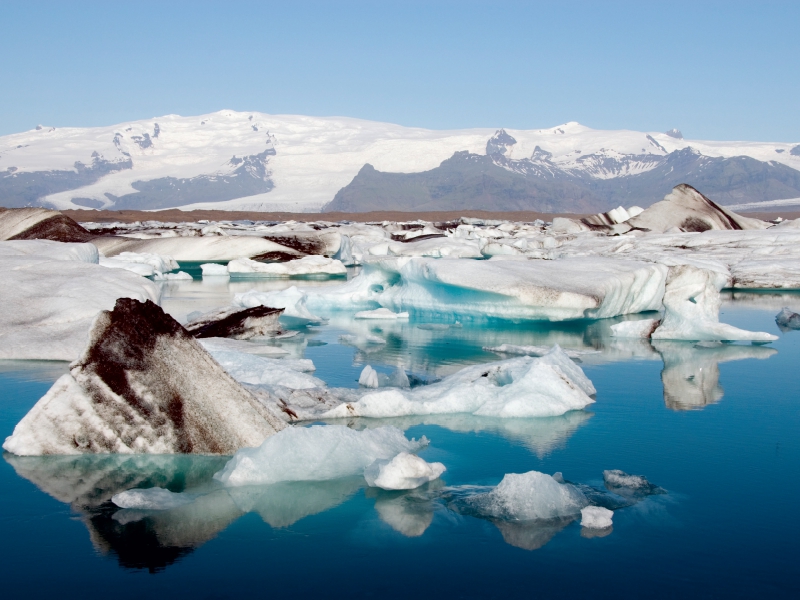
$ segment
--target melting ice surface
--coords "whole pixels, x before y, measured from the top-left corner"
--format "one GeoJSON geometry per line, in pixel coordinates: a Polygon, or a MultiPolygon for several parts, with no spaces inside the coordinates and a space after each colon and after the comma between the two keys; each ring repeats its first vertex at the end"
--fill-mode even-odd
{"type": "MultiPolygon", "coordinates": [[[[289,436],[323,429],[330,440],[293,455],[261,447],[235,457],[135,456],[4,457],[0,464],[2,520],[4,581],[6,589],[34,589],[37,595],[68,597],[117,590],[121,596],[155,594],[210,596],[269,594],[279,597],[310,595],[488,597],[503,592],[504,597],[556,596],[637,596],[645,588],[651,596],[796,597],[795,548],[800,526],[790,518],[800,489],[795,365],[800,357],[800,332],[779,330],[774,319],[783,306],[800,312],[800,294],[724,294],[720,322],[781,336],[771,346],[656,340],[612,335],[612,325],[659,317],[655,312],[624,318],[544,324],[469,321],[410,314],[408,319],[353,319],[355,312],[299,313],[284,323],[291,335],[251,341],[253,361],[234,360],[235,345],[213,342],[215,356],[253,386],[289,384],[301,392],[321,382],[357,393],[385,393],[387,382],[404,382],[398,389],[412,397],[462,369],[524,355],[539,356],[558,343],[596,388],[595,402],[555,417],[526,418],[473,414],[412,414],[390,418],[351,417],[295,427],[289,436]],[[366,365],[374,371],[378,389],[358,386],[366,365]],[[247,471],[245,456],[269,467],[247,471]],[[269,369],[277,359],[297,369],[269,369]]],[[[162,305],[178,319],[233,303],[236,294],[282,292],[291,282],[216,278],[199,281],[165,281],[162,305]]],[[[0,436],[4,436],[67,368],[66,363],[0,362],[0,436]]],[[[329,282],[308,281],[302,287],[323,289],[329,282]]]]}

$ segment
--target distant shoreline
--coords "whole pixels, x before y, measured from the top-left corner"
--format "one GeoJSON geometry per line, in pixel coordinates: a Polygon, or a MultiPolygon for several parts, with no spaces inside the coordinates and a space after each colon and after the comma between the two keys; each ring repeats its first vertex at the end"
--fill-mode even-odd
{"type": "MultiPolygon", "coordinates": [[[[113,210],[65,210],[59,211],[78,222],[129,222],[153,220],[165,222],[183,222],[203,220],[215,221],[230,220],[287,221],[291,220],[303,222],[322,221],[336,222],[346,220],[357,222],[422,220],[432,222],[452,221],[461,217],[529,222],[539,219],[549,222],[555,217],[580,218],[588,215],[569,213],[542,213],[531,211],[515,211],[511,212],[472,210],[423,212],[383,211],[356,213],[333,212],[319,213],[262,212],[246,211],[200,210],[182,211],[175,208],[161,211],[113,210]]],[[[749,217],[770,220],[780,217],[784,219],[793,219],[800,218],[800,211],[778,211],[760,212],[739,211],[749,217]]]]}

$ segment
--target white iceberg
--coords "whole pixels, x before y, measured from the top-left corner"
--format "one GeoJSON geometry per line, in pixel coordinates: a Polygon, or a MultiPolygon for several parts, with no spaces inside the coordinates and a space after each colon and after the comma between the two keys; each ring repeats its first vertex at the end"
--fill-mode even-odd
{"type": "Polygon", "coordinates": [[[285,262],[265,263],[243,258],[236,259],[229,262],[227,268],[228,272],[231,276],[244,277],[279,278],[286,278],[317,275],[336,276],[344,276],[348,271],[341,261],[322,256],[312,255],[285,262]]]}
{"type": "Polygon", "coordinates": [[[788,307],[784,307],[778,314],[775,319],[778,326],[784,329],[800,329],[800,314],[791,311],[788,307]]]}
{"type": "Polygon", "coordinates": [[[365,468],[378,460],[391,458],[402,452],[415,452],[428,444],[424,436],[420,441],[408,440],[399,429],[386,427],[356,431],[343,426],[332,426],[289,427],[267,439],[259,448],[241,449],[215,477],[225,485],[233,486],[277,483],[283,481],[320,481],[362,474],[365,468]]]}
{"type": "Polygon", "coordinates": [[[269,292],[260,292],[253,290],[243,293],[236,294],[233,301],[234,305],[249,308],[257,306],[266,306],[284,309],[283,318],[289,318],[304,323],[321,323],[325,320],[311,313],[306,305],[308,294],[293,286],[285,290],[269,292]]]}
{"type": "Polygon", "coordinates": [[[373,310],[361,311],[357,312],[354,316],[355,319],[391,319],[395,320],[400,319],[409,319],[409,312],[396,313],[384,308],[380,308],[373,310]]]}
{"type": "Polygon", "coordinates": [[[0,241],[0,257],[10,257],[14,256],[21,257],[28,256],[61,261],[72,261],[98,264],[100,256],[97,247],[90,243],[71,243],[37,239],[35,240],[0,241]]]}
{"type": "Polygon", "coordinates": [[[123,252],[111,258],[101,257],[99,263],[103,266],[110,268],[118,268],[130,270],[144,276],[151,276],[157,273],[166,273],[178,269],[179,265],[172,257],[158,254],[148,253],[123,252]]]}
{"type": "Polygon", "coordinates": [[[591,529],[605,529],[612,526],[613,512],[609,509],[597,506],[587,506],[581,510],[581,526],[591,529]]]}
{"type": "Polygon", "coordinates": [[[446,469],[442,463],[428,463],[416,455],[405,452],[401,452],[390,460],[378,460],[364,470],[364,477],[370,487],[377,487],[387,490],[404,490],[413,489],[439,478],[446,469]]]}
{"type": "Polygon", "coordinates": [[[155,281],[191,281],[193,280],[192,276],[187,273],[183,271],[180,271],[176,273],[165,273],[155,272],[153,276],[155,281]]]}
{"type": "Polygon", "coordinates": [[[360,374],[358,382],[360,386],[371,388],[379,388],[378,374],[370,365],[366,365],[360,374]]]}
{"type": "Polygon", "coordinates": [[[111,501],[117,506],[124,509],[153,510],[168,510],[189,504],[194,501],[195,497],[189,494],[175,493],[163,488],[157,487],[151,488],[133,489],[120,492],[111,497],[111,501]]]}
{"type": "Polygon", "coordinates": [[[665,312],[662,322],[651,335],[651,339],[710,341],[734,341],[745,340],[764,342],[777,340],[777,336],[763,332],[752,332],[719,322],[719,311],[721,304],[720,291],[725,283],[725,277],[719,273],[689,265],[671,266],[663,301],[665,312]]]}
{"type": "Polygon", "coordinates": [[[307,373],[315,371],[315,367],[312,361],[308,359],[276,359],[224,348],[218,345],[206,346],[208,352],[226,372],[238,382],[252,385],[269,386],[280,386],[291,389],[309,389],[325,387],[325,382],[307,373]]]}
{"type": "Polygon", "coordinates": [[[597,392],[591,382],[566,354],[556,346],[545,356],[538,358],[525,357],[467,367],[437,383],[408,390],[393,389],[368,393],[356,401],[343,403],[320,416],[324,418],[374,417],[379,418],[415,415],[461,413],[504,418],[557,416],[572,410],[580,410],[594,402],[590,396],[597,392]]]}
{"type": "Polygon", "coordinates": [[[66,260],[54,260],[49,256],[3,254],[2,250],[23,242],[0,242],[0,271],[2,278],[0,289],[0,303],[4,309],[0,314],[0,359],[73,360],[79,356],[86,344],[93,319],[100,311],[112,309],[117,299],[125,297],[156,302],[160,301],[160,289],[153,282],[128,271],[107,269],[82,259],[98,258],[92,244],[65,244],[57,242],[32,241],[27,243],[42,249],[42,244],[56,245],[49,253],[63,248],[66,260]]]}
{"type": "Polygon", "coordinates": [[[106,257],[112,258],[123,252],[148,253],[169,256],[179,261],[219,261],[232,260],[242,257],[254,257],[272,253],[299,257],[300,253],[292,249],[261,237],[251,236],[237,236],[165,237],[149,239],[139,239],[132,237],[110,236],[106,237],[96,237],[92,241],[106,257]]]}
{"type": "Polygon", "coordinates": [[[640,320],[624,321],[611,326],[611,335],[615,337],[626,338],[650,338],[653,332],[660,323],[658,319],[644,319],[640,320]]]}
{"type": "Polygon", "coordinates": [[[202,273],[203,278],[210,277],[229,277],[228,269],[226,265],[215,263],[205,263],[200,265],[202,273]]]}
{"type": "Polygon", "coordinates": [[[483,516],[493,518],[518,521],[549,520],[575,516],[590,503],[585,495],[573,484],[557,482],[552,476],[536,471],[520,474],[506,474],[498,486],[489,492],[472,496],[466,499],[466,504],[483,516]]]}

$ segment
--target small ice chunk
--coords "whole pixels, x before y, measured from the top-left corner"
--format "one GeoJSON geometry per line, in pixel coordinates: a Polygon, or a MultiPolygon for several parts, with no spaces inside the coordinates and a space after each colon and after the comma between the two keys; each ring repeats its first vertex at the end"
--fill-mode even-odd
{"type": "Polygon", "coordinates": [[[644,476],[636,475],[632,475],[620,470],[604,470],[603,475],[605,485],[608,490],[623,496],[642,496],[665,493],[664,489],[649,482],[644,476]]]}
{"type": "Polygon", "coordinates": [[[225,265],[214,263],[206,263],[201,265],[202,274],[203,278],[210,277],[229,277],[228,267],[225,265]]]}
{"type": "Polygon", "coordinates": [[[362,474],[365,468],[378,460],[387,460],[402,452],[415,452],[429,443],[423,436],[419,441],[407,439],[399,429],[392,427],[383,427],[358,431],[339,425],[305,427],[289,427],[268,438],[258,447],[239,450],[215,478],[229,486],[270,484],[282,481],[314,481],[327,480],[362,474]]]}
{"type": "Polygon", "coordinates": [[[167,510],[183,506],[192,502],[196,498],[188,494],[175,493],[163,488],[157,487],[143,489],[133,489],[121,492],[112,496],[111,501],[117,506],[124,509],[155,510],[167,510]]]}
{"type": "Polygon", "coordinates": [[[366,365],[362,371],[359,378],[358,382],[360,386],[371,388],[379,388],[378,374],[370,365],[366,365]]]}
{"type": "Polygon", "coordinates": [[[381,460],[377,461],[365,469],[364,476],[370,487],[377,487],[387,490],[399,490],[414,489],[438,478],[446,469],[442,463],[428,463],[415,455],[405,452],[401,452],[390,460],[381,460]]]}
{"type": "Polygon", "coordinates": [[[500,484],[489,493],[475,495],[466,502],[485,516],[513,520],[529,520],[552,519],[575,516],[588,504],[588,500],[576,486],[566,483],[561,483],[551,476],[537,471],[532,471],[522,474],[506,474],[500,484]]]}
{"type": "Polygon", "coordinates": [[[587,506],[581,510],[581,526],[591,529],[605,529],[612,526],[613,511],[599,506],[587,506]]]}
{"type": "Polygon", "coordinates": [[[292,319],[306,323],[323,323],[323,319],[311,313],[306,306],[308,295],[295,286],[282,291],[262,292],[252,290],[248,292],[236,294],[233,301],[234,305],[248,308],[260,305],[285,309],[282,317],[292,319]]]}
{"type": "Polygon", "coordinates": [[[156,272],[153,277],[155,281],[184,281],[182,280],[190,281],[194,278],[186,272],[180,271],[176,273],[164,273],[156,272]]]}
{"type": "Polygon", "coordinates": [[[800,329],[800,315],[792,311],[787,307],[784,307],[778,314],[775,319],[778,326],[785,329],[800,329]]]}
{"type": "Polygon", "coordinates": [[[650,338],[653,332],[660,323],[660,321],[655,319],[644,319],[642,320],[624,321],[611,326],[612,334],[613,337],[628,338],[650,338]]]}
{"type": "Polygon", "coordinates": [[[354,315],[354,319],[409,319],[409,312],[403,312],[397,313],[385,308],[378,308],[380,309],[362,311],[358,312],[354,315]]]}

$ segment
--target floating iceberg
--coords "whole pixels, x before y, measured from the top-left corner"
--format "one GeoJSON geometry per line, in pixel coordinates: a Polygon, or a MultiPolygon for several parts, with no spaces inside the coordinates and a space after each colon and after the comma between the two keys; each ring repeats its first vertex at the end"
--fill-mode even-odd
{"type": "Polygon", "coordinates": [[[89,242],[95,237],[89,232],[72,219],[57,211],[41,208],[28,207],[15,209],[3,209],[0,213],[0,240],[50,240],[60,242],[89,242]]]}
{"type": "Polygon", "coordinates": [[[201,269],[203,278],[212,277],[229,277],[229,273],[226,265],[215,263],[205,263],[201,265],[201,269]]]}
{"type": "Polygon", "coordinates": [[[626,260],[599,258],[572,258],[560,260],[484,261],[419,258],[394,258],[365,263],[363,272],[337,290],[310,294],[309,304],[316,308],[346,309],[365,304],[374,303],[396,312],[411,310],[440,315],[488,318],[564,320],[582,318],[600,318],[660,309],[667,269],[662,265],[626,260]]]}
{"type": "Polygon", "coordinates": [[[413,415],[456,413],[470,413],[475,415],[507,418],[556,416],[572,410],[581,410],[595,401],[589,397],[596,392],[593,385],[578,366],[559,348],[555,348],[541,358],[522,357],[488,364],[467,367],[437,383],[408,390],[394,389],[369,393],[356,401],[344,403],[319,416],[323,418],[374,417],[380,418],[413,415]]]}
{"type": "Polygon", "coordinates": [[[784,330],[793,330],[800,329],[800,314],[794,312],[785,307],[777,314],[775,319],[778,326],[784,330]]]}
{"type": "MultiPolygon", "coordinates": [[[[509,344],[500,344],[502,345],[491,347],[484,347],[483,350],[500,354],[541,357],[551,351],[553,347],[545,346],[525,346],[509,344]]],[[[580,359],[580,357],[589,354],[598,354],[598,351],[590,350],[579,350],[561,349],[570,359],[580,359]]]]}
{"type": "Polygon", "coordinates": [[[650,338],[653,332],[659,325],[660,321],[656,319],[644,319],[640,320],[624,321],[611,326],[612,336],[623,338],[650,338]]]}
{"type": "Polygon", "coordinates": [[[387,490],[402,490],[413,489],[439,478],[446,469],[442,463],[428,463],[415,455],[402,451],[390,460],[378,460],[364,470],[364,477],[370,487],[377,487],[387,490]]]}
{"type": "Polygon", "coordinates": [[[285,278],[308,276],[343,276],[347,275],[347,270],[341,261],[321,256],[312,255],[285,262],[267,263],[259,262],[245,258],[236,259],[229,262],[227,268],[230,275],[236,277],[285,278]]]}
{"type": "Polygon", "coordinates": [[[95,317],[100,311],[112,309],[118,298],[125,297],[156,302],[160,300],[160,289],[153,282],[127,271],[107,269],[92,263],[97,261],[96,249],[90,244],[67,244],[43,241],[0,242],[0,270],[2,277],[0,288],[0,303],[5,308],[0,315],[0,359],[75,360],[86,344],[88,332],[95,317]],[[46,256],[12,254],[21,247],[48,251],[46,256]],[[63,252],[62,260],[54,260],[51,254],[63,252]]]}
{"type": "Polygon", "coordinates": [[[591,529],[605,529],[611,527],[613,524],[613,511],[599,506],[587,506],[581,510],[581,526],[591,529]]]}
{"type": "Polygon", "coordinates": [[[321,380],[306,373],[315,371],[315,367],[312,361],[308,359],[302,359],[292,360],[271,358],[212,345],[206,349],[217,362],[232,378],[241,383],[260,386],[279,386],[295,390],[322,388],[326,384],[321,380]]]}
{"type": "Polygon", "coordinates": [[[73,261],[94,264],[98,264],[100,257],[96,246],[90,243],[71,243],[46,240],[21,240],[0,242],[0,257],[34,257],[40,259],[45,259],[63,261],[73,261]]]}
{"type": "Polygon", "coordinates": [[[649,482],[644,476],[636,475],[631,475],[620,470],[605,470],[603,473],[604,482],[607,489],[619,495],[626,496],[640,497],[657,494],[663,494],[667,492],[664,489],[649,482]]]}
{"type": "Polygon", "coordinates": [[[277,346],[227,338],[208,337],[210,338],[202,338],[198,340],[206,351],[213,355],[216,352],[238,352],[269,357],[276,357],[288,355],[289,351],[277,346]]]}
{"type": "Polygon", "coordinates": [[[180,271],[176,273],[165,273],[155,272],[153,276],[155,281],[191,281],[193,280],[192,276],[187,273],[183,271],[180,271]]]}
{"type": "Polygon", "coordinates": [[[236,294],[233,301],[234,305],[249,308],[257,306],[265,306],[284,309],[283,316],[302,323],[321,323],[325,320],[311,313],[306,305],[307,294],[296,287],[293,286],[285,290],[269,292],[260,292],[253,290],[243,293],[236,294]]]}
{"type": "Polygon", "coordinates": [[[163,488],[157,487],[152,488],[138,489],[133,489],[118,493],[112,496],[111,500],[116,506],[126,509],[153,510],[167,510],[180,507],[190,503],[194,500],[194,497],[188,494],[175,493],[163,488]]]}
{"type": "Polygon", "coordinates": [[[556,519],[575,516],[590,503],[583,493],[574,485],[567,483],[560,483],[551,476],[537,471],[532,471],[522,474],[506,474],[498,486],[489,492],[468,497],[464,503],[481,516],[506,520],[523,521],[556,519]]]}
{"type": "Polygon", "coordinates": [[[371,388],[379,388],[378,374],[370,365],[366,365],[360,374],[358,382],[360,386],[371,388]]]}
{"type": "Polygon", "coordinates": [[[178,269],[179,265],[172,257],[149,253],[122,252],[112,258],[100,257],[100,265],[110,268],[119,268],[129,270],[144,276],[152,276],[156,273],[166,273],[178,269]]]}
{"type": "Polygon", "coordinates": [[[762,332],[753,332],[744,330],[719,322],[719,311],[721,303],[720,291],[725,283],[725,277],[719,273],[685,264],[670,268],[663,300],[665,311],[664,317],[661,323],[652,334],[652,339],[713,341],[718,340],[728,341],[745,340],[764,342],[776,340],[777,336],[762,332]]]}
{"type": "Polygon", "coordinates": [[[277,483],[283,481],[317,481],[341,478],[364,473],[364,469],[376,461],[390,459],[402,452],[415,452],[426,445],[428,441],[424,437],[419,441],[406,439],[401,431],[392,427],[356,431],[343,426],[313,426],[308,428],[290,427],[267,439],[259,448],[241,449],[215,477],[224,484],[231,486],[277,483]]]}
{"type": "Polygon", "coordinates": [[[408,319],[410,314],[406,312],[398,313],[393,312],[385,308],[379,308],[379,309],[357,312],[354,316],[355,319],[391,319],[395,320],[400,319],[408,319]]]}
{"type": "Polygon", "coordinates": [[[106,257],[112,258],[123,252],[148,253],[169,256],[179,261],[219,261],[232,260],[242,257],[256,257],[273,253],[283,256],[301,257],[301,253],[280,244],[255,236],[213,236],[191,237],[168,237],[148,239],[109,236],[107,237],[95,237],[91,240],[106,257]]]}
{"type": "Polygon", "coordinates": [[[280,331],[279,318],[285,310],[260,305],[250,308],[242,308],[237,306],[220,308],[193,319],[184,326],[195,338],[219,337],[243,340],[259,336],[275,335],[280,331]]]}
{"type": "Polygon", "coordinates": [[[3,445],[4,449],[18,455],[101,453],[175,453],[230,454],[245,446],[254,446],[286,426],[280,417],[232,379],[180,325],[150,301],[143,303],[129,299],[119,299],[113,312],[101,312],[92,325],[88,344],[81,357],[71,365],[70,373],[62,376],[17,425],[3,445]]]}

